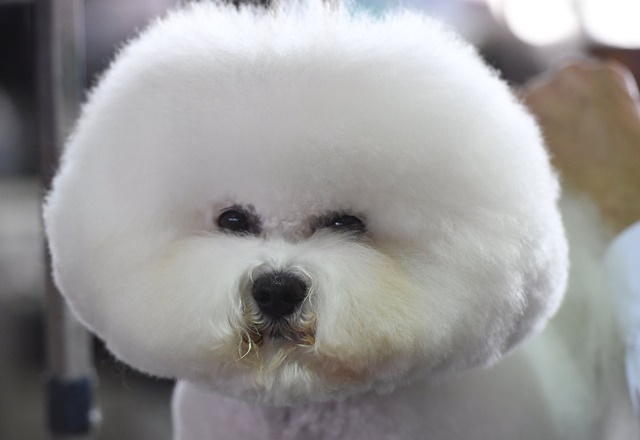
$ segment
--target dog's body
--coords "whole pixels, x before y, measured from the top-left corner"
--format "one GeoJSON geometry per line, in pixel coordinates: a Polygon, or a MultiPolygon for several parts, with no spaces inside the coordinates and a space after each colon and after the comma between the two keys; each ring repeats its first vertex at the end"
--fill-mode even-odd
{"type": "MultiPolygon", "coordinates": [[[[178,440],[218,438],[295,438],[582,439],[605,431],[617,416],[631,423],[617,359],[615,335],[598,330],[611,327],[611,314],[602,304],[602,286],[574,284],[559,318],[542,333],[490,370],[477,368],[497,363],[522,341],[540,332],[559,306],[567,281],[567,247],[557,205],[558,185],[534,121],[472,49],[428,19],[407,12],[374,20],[312,1],[307,7],[283,7],[274,12],[199,4],[174,13],[125,48],[92,95],[69,145],[44,212],[57,282],[77,314],[121,359],[150,374],[180,378],[173,406],[178,440]]],[[[599,246],[583,253],[597,259],[599,246]]],[[[628,429],[626,424],[616,420],[615,429],[628,429]]]]}

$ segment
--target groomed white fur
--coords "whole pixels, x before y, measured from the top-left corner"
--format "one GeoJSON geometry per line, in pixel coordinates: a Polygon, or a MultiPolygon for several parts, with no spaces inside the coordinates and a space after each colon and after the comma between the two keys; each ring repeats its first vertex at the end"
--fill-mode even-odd
{"type": "MultiPolygon", "coordinates": [[[[412,390],[388,394],[388,402],[407,396],[406,405],[427,409],[414,401],[431,386],[473,367],[491,364],[543,327],[559,306],[567,278],[567,249],[557,204],[559,189],[535,123],[496,75],[482,63],[474,50],[430,19],[404,11],[376,19],[311,1],[305,6],[282,7],[277,11],[226,8],[204,2],[174,12],[126,46],[93,92],[68,146],[44,212],[57,283],[81,320],[104,340],[117,357],[150,374],[177,378],[250,402],[290,405],[341,399],[376,406],[370,392],[387,392],[413,382],[412,390]],[[297,316],[301,339],[294,342],[252,335],[250,279],[270,268],[295,271],[311,284],[311,292],[297,316]],[[217,230],[215,219],[223,209],[237,205],[250,208],[262,221],[261,236],[237,237],[217,230]],[[359,239],[312,228],[315,219],[332,212],[356,214],[367,223],[367,236],[359,239]]],[[[179,436],[202,439],[194,432],[182,426],[179,436]]],[[[423,432],[419,425],[405,432],[423,432]]]]}

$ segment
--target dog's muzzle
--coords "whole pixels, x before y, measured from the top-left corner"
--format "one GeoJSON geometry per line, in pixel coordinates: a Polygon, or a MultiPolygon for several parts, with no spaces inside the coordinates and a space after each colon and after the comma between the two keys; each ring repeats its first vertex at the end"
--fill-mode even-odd
{"type": "Polygon", "coordinates": [[[292,314],[297,310],[306,297],[308,292],[308,287],[306,283],[297,276],[287,272],[273,272],[263,274],[254,280],[252,290],[252,295],[261,312],[270,318],[277,319],[283,318],[292,314]]]}

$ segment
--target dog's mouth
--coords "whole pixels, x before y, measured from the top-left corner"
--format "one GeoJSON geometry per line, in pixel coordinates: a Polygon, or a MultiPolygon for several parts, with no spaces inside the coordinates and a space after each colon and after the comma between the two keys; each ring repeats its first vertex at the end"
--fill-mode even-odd
{"type": "Polygon", "coordinates": [[[290,343],[302,346],[311,346],[315,345],[316,317],[314,313],[299,313],[298,316],[286,319],[273,319],[266,317],[261,317],[257,319],[251,319],[254,317],[249,317],[245,321],[247,324],[247,333],[254,343],[260,345],[265,342],[270,341],[274,341],[282,343],[290,343]]]}
{"type": "Polygon", "coordinates": [[[290,361],[293,357],[298,358],[299,355],[306,356],[313,348],[315,344],[315,328],[295,329],[288,326],[280,326],[263,329],[256,327],[248,327],[243,334],[238,351],[237,361],[249,367],[254,368],[263,373],[280,368],[283,364],[290,361]]]}
{"type": "Polygon", "coordinates": [[[314,347],[316,340],[316,314],[307,310],[299,310],[294,314],[285,318],[275,319],[268,317],[251,307],[246,307],[244,314],[245,327],[242,332],[240,347],[240,360],[249,362],[258,358],[261,350],[267,346],[282,348],[292,351],[296,349],[308,349],[314,347]]]}
{"type": "Polygon", "coordinates": [[[246,330],[243,334],[238,359],[243,365],[252,369],[258,376],[262,376],[275,373],[284,365],[296,365],[316,377],[321,377],[334,383],[352,384],[363,383],[367,377],[362,366],[355,362],[322,353],[316,345],[316,318],[315,314],[308,312],[291,319],[270,322],[263,320],[257,322],[247,321],[246,330]]]}

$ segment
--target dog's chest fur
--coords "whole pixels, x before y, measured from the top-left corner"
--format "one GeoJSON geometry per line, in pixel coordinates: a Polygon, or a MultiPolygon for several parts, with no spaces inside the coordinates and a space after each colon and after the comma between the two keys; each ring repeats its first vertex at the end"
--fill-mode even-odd
{"type": "Polygon", "coordinates": [[[174,421],[176,440],[250,439],[297,440],[308,439],[391,440],[432,438],[437,439],[520,439],[559,438],[551,428],[552,422],[546,409],[545,400],[526,354],[522,352],[515,354],[494,369],[472,371],[455,381],[435,386],[419,382],[384,395],[371,393],[337,402],[306,405],[293,408],[281,408],[249,404],[219,396],[186,383],[179,383],[174,398],[174,421]]]}

